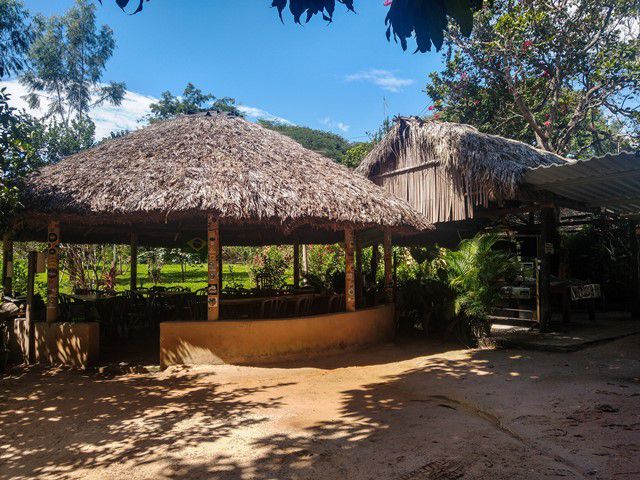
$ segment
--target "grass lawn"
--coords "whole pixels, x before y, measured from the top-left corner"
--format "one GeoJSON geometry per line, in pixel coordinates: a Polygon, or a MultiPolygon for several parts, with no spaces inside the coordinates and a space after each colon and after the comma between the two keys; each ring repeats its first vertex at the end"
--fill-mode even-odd
{"type": "MultiPolygon", "coordinates": [[[[203,264],[188,266],[183,280],[181,269],[180,265],[169,264],[164,266],[162,270],[160,286],[182,286],[194,291],[207,286],[207,265],[203,264]]],[[[235,283],[248,288],[254,287],[249,266],[241,264],[223,264],[223,283],[225,287],[235,283]]],[[[154,285],[148,276],[146,264],[138,264],[138,286],[151,287],[154,285]]],[[[36,290],[42,297],[46,297],[46,273],[36,275],[36,290]]],[[[72,289],[69,281],[69,277],[63,270],[60,281],[60,293],[71,293],[72,289]]],[[[117,290],[128,290],[130,283],[129,274],[117,277],[117,290]]]]}

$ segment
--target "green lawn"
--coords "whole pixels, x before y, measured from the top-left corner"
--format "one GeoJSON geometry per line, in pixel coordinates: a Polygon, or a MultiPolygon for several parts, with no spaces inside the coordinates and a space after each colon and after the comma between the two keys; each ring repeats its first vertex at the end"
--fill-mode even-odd
{"type": "MultiPolygon", "coordinates": [[[[180,265],[165,265],[162,270],[160,286],[179,286],[186,287],[194,291],[207,286],[207,264],[201,264],[187,267],[184,282],[180,265]]],[[[228,286],[233,283],[240,284],[246,288],[251,288],[255,286],[251,278],[249,266],[241,264],[223,264],[223,286],[228,286]]],[[[147,274],[147,264],[139,264],[138,269],[138,286],[149,287],[154,286],[147,274]]],[[[46,294],[46,273],[36,275],[36,291],[44,298],[46,294]]],[[[72,288],[67,274],[62,271],[60,286],[61,293],[71,293],[72,288]]],[[[116,290],[128,290],[130,285],[129,274],[117,278],[116,290]]]]}

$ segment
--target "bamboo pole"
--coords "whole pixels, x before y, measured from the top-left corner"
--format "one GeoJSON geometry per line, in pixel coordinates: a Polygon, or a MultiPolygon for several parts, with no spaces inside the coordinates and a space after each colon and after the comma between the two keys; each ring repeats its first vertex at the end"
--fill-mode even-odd
{"type": "Polygon", "coordinates": [[[355,281],[354,253],[355,247],[355,241],[353,229],[345,229],[345,256],[346,274],[345,281],[346,309],[348,312],[352,312],[356,310],[355,281]]]}
{"type": "Polygon", "coordinates": [[[34,288],[37,265],[37,252],[31,250],[28,254],[26,302],[26,321],[28,329],[28,352],[27,359],[29,364],[34,364],[36,359],[35,352],[35,330],[34,299],[34,288]]]}
{"type": "Polygon", "coordinates": [[[138,238],[136,233],[132,233],[130,237],[130,291],[137,291],[137,278],[138,256],[138,238]]]}
{"type": "Polygon", "coordinates": [[[58,321],[59,309],[58,305],[59,295],[59,261],[60,239],[60,223],[55,220],[51,220],[48,226],[48,242],[47,265],[47,301],[46,318],[47,322],[52,323],[58,321]]]}
{"type": "Polygon", "coordinates": [[[219,320],[220,293],[220,250],[219,227],[219,221],[214,215],[208,214],[208,301],[208,321],[215,321],[219,320]]]}
{"type": "Polygon", "coordinates": [[[13,240],[10,234],[5,234],[3,238],[3,252],[2,275],[2,285],[3,295],[11,296],[12,294],[13,261],[13,240]]]}
{"type": "Polygon", "coordinates": [[[384,275],[385,295],[387,303],[393,303],[394,299],[393,284],[393,276],[392,253],[392,243],[391,234],[386,230],[384,234],[383,246],[384,250],[384,275]]]}
{"type": "Polygon", "coordinates": [[[300,245],[296,242],[293,246],[293,283],[295,288],[298,288],[300,285],[300,245]]]}

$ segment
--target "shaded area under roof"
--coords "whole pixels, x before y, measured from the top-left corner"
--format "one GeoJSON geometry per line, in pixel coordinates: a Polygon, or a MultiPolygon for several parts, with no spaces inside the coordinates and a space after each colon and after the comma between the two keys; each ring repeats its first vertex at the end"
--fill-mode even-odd
{"type": "Polygon", "coordinates": [[[582,161],[575,161],[562,165],[541,166],[527,171],[523,178],[523,182],[538,190],[548,191],[570,200],[584,204],[588,208],[603,208],[619,215],[640,215],[640,152],[623,152],[618,154],[611,154],[582,161]]]}

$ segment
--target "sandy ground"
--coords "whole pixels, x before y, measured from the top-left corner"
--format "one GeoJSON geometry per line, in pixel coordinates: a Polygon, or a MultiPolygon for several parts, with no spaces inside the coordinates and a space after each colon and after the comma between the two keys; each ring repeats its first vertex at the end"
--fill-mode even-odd
{"type": "Polygon", "coordinates": [[[573,353],[452,350],[433,344],[390,345],[305,364],[258,368],[228,366],[173,369],[161,373],[116,376],[52,370],[18,371],[0,382],[0,479],[50,478],[117,479],[213,478],[218,479],[389,479],[398,480],[591,478],[596,479],[640,479],[640,335],[573,353]]]}

